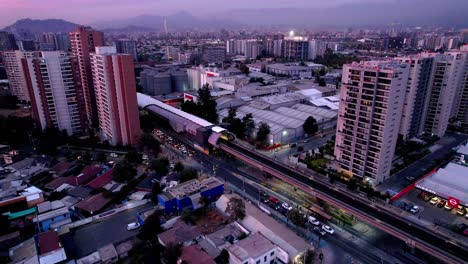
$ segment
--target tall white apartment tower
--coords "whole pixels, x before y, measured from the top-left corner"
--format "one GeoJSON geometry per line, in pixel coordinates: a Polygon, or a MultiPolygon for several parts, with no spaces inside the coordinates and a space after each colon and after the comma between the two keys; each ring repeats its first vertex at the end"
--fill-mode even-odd
{"type": "Polygon", "coordinates": [[[19,100],[29,102],[30,100],[28,92],[27,87],[25,76],[25,70],[22,63],[22,59],[35,57],[40,53],[36,52],[33,52],[14,50],[16,51],[7,51],[3,52],[3,58],[8,79],[12,95],[17,96],[19,100]]]}
{"type": "Polygon", "coordinates": [[[344,65],[343,69],[338,122],[337,127],[335,149],[335,156],[341,167],[342,171],[352,176],[369,182],[376,185],[389,177],[403,110],[405,89],[408,81],[410,67],[406,64],[395,61],[371,61],[344,65]]]}

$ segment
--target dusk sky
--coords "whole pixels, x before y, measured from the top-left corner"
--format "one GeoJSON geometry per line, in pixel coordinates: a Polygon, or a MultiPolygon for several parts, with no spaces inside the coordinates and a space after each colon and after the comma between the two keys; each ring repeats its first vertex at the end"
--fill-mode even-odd
{"type": "MultiPolygon", "coordinates": [[[[270,8],[293,7],[298,8],[305,7],[309,8],[316,7],[327,7],[350,3],[365,2],[369,0],[263,0],[195,0],[0,0],[0,28],[14,23],[16,20],[24,18],[42,19],[51,18],[59,18],[71,21],[77,23],[88,24],[104,20],[110,20],[114,18],[126,18],[144,14],[163,15],[167,15],[179,11],[186,11],[196,15],[201,15],[218,11],[222,11],[239,8],[270,8]]],[[[374,0],[370,2],[386,2],[395,0],[374,0]]]]}

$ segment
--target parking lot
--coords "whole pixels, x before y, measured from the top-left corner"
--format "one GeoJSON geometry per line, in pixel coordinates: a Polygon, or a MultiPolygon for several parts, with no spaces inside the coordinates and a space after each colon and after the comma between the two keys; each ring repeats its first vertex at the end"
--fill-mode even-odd
{"type": "Polygon", "coordinates": [[[422,191],[418,189],[414,189],[406,195],[397,201],[395,204],[397,206],[402,202],[407,203],[405,204],[411,203],[418,206],[419,208],[418,212],[414,214],[420,219],[424,219],[429,222],[450,228],[452,225],[456,225],[462,223],[468,224],[468,220],[465,216],[467,212],[463,216],[458,214],[456,209],[447,210],[442,203],[432,204],[431,203],[430,199],[426,198],[425,200],[419,197],[422,191]]]}

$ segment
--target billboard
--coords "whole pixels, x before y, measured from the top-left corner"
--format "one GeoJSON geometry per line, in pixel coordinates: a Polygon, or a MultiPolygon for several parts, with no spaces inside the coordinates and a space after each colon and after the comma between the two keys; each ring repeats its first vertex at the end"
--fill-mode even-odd
{"type": "Polygon", "coordinates": [[[454,208],[458,208],[459,202],[459,200],[453,197],[449,197],[448,200],[448,202],[447,202],[450,207],[454,208]]]}

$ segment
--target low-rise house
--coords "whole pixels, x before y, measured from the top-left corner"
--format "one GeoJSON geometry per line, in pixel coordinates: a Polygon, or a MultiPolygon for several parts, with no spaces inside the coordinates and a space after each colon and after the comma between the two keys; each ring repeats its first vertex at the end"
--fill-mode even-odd
{"type": "Polygon", "coordinates": [[[102,193],[99,193],[84,200],[77,203],[74,207],[77,212],[85,216],[89,216],[94,215],[97,213],[101,212],[104,207],[111,201],[110,199],[105,197],[102,193]]]}
{"type": "Polygon", "coordinates": [[[15,264],[39,264],[38,252],[37,251],[36,245],[35,238],[33,237],[9,249],[9,253],[10,263],[15,264]]]}
{"type": "Polygon", "coordinates": [[[37,235],[37,247],[39,250],[39,264],[53,264],[61,262],[67,259],[65,251],[60,242],[57,232],[53,231],[46,231],[48,232],[41,233],[37,235]]]}
{"type": "Polygon", "coordinates": [[[230,256],[229,261],[230,264],[254,264],[265,263],[270,264],[277,263],[277,258],[283,263],[288,263],[289,256],[287,252],[269,240],[264,236],[260,233],[256,233],[228,247],[227,250],[230,256]]]}
{"type": "Polygon", "coordinates": [[[99,248],[98,253],[99,251],[100,258],[102,263],[107,264],[112,263],[116,263],[118,259],[118,255],[116,250],[113,244],[110,244],[103,247],[99,248]]]}
{"type": "Polygon", "coordinates": [[[193,264],[216,264],[216,263],[212,257],[205,252],[203,250],[200,246],[196,245],[190,245],[192,246],[184,247],[181,255],[179,259],[178,263],[182,263],[184,260],[186,263],[193,264]]]}
{"type": "Polygon", "coordinates": [[[179,219],[172,227],[158,235],[159,242],[164,246],[171,244],[180,244],[186,246],[192,245],[197,241],[201,239],[202,235],[201,230],[196,226],[189,226],[183,221],[179,219]]]}

